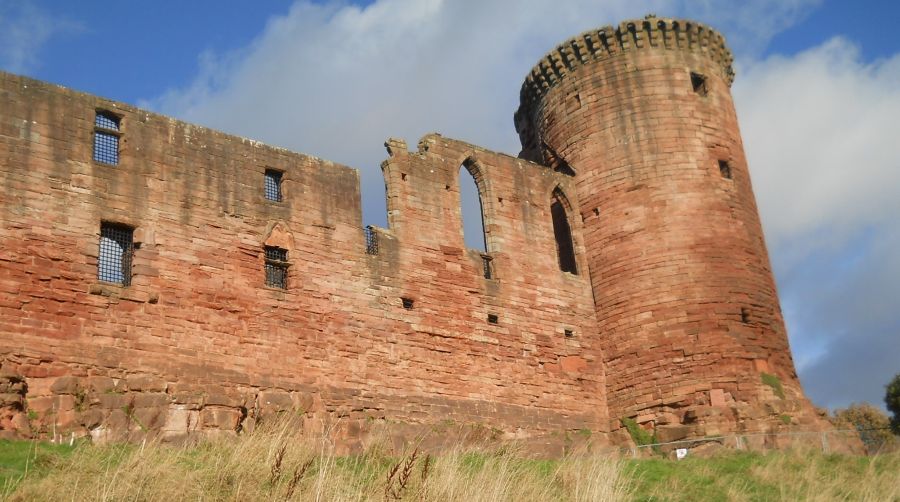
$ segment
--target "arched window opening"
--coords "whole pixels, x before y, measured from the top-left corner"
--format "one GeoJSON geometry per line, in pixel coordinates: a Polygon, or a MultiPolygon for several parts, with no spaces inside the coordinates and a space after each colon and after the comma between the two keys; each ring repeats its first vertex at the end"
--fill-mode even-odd
{"type": "Polygon", "coordinates": [[[479,189],[474,177],[464,164],[460,169],[459,181],[460,195],[460,203],[465,246],[486,253],[487,251],[482,202],[479,189]]]}
{"type": "Polygon", "coordinates": [[[577,274],[577,266],[572,236],[566,208],[559,196],[555,193],[551,205],[551,214],[560,270],[564,272],[569,272],[573,274],[577,274]]]}

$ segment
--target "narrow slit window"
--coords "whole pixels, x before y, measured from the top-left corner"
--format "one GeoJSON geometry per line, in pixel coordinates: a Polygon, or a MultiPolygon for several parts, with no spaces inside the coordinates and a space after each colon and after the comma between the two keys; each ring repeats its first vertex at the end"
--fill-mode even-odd
{"type": "Polygon", "coordinates": [[[561,271],[577,274],[577,264],[571,230],[566,209],[563,203],[558,196],[554,196],[551,206],[551,214],[555,240],[558,257],[558,263],[561,271]]]}
{"type": "Polygon", "coordinates": [[[265,172],[265,198],[270,201],[279,202],[283,201],[282,194],[282,181],[283,173],[277,170],[267,169],[265,172]]]}
{"type": "Polygon", "coordinates": [[[105,282],[129,286],[131,282],[131,269],[133,254],[133,228],[123,225],[102,222],[99,243],[98,266],[98,280],[105,282]]]}
{"type": "Polygon", "coordinates": [[[718,160],[718,164],[721,176],[726,179],[732,179],[732,171],[731,166],[728,162],[723,160],[718,160]]]}
{"type": "Polygon", "coordinates": [[[94,132],[94,139],[93,160],[100,163],[111,165],[117,165],[119,160],[120,118],[108,112],[97,112],[95,117],[94,132]]]}
{"type": "Polygon", "coordinates": [[[702,96],[706,96],[708,92],[707,83],[707,77],[699,73],[691,72],[690,75],[691,83],[693,91],[694,92],[702,96]]]}
{"type": "Polygon", "coordinates": [[[266,285],[270,287],[282,289],[287,289],[287,279],[289,263],[286,249],[270,246],[265,246],[265,265],[266,285]]]}

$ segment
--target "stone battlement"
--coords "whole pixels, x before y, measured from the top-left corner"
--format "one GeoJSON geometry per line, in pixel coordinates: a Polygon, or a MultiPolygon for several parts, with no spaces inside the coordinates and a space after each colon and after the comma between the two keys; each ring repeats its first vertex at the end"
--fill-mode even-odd
{"type": "Polygon", "coordinates": [[[720,66],[722,78],[731,86],[735,75],[732,65],[734,58],[722,35],[713,29],[695,21],[663,18],[648,15],[645,19],[624,21],[616,27],[608,26],[584,32],[563,42],[541,59],[526,77],[520,92],[521,107],[517,113],[524,113],[552,87],[568,73],[594,60],[612,57],[624,51],[657,48],[697,52],[705,54],[720,66]]]}
{"type": "Polygon", "coordinates": [[[355,448],[375,426],[389,424],[399,442],[455,427],[485,429],[498,438],[524,440],[546,455],[563,453],[574,431],[588,431],[597,445],[628,444],[624,417],[669,440],[736,432],[825,427],[805,399],[795,373],[730,96],[731,56],[720,34],[698,23],[653,18],[582,33],[544,57],[526,81],[517,122],[524,150],[518,158],[431,133],[412,152],[404,139],[388,138],[383,163],[389,227],[362,229],[359,173],[350,167],[156,115],[125,104],[0,72],[0,388],[0,435],[88,437],[103,440],[231,434],[250,429],[267,415],[294,410],[310,433],[329,431],[345,449],[355,448]],[[485,249],[470,249],[464,241],[459,179],[470,175],[478,189],[485,249]]]}

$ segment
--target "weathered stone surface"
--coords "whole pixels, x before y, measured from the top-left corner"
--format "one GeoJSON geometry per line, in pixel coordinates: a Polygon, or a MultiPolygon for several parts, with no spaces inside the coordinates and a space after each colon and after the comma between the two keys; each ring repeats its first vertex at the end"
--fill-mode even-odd
{"type": "Polygon", "coordinates": [[[92,376],[85,379],[85,385],[88,391],[92,393],[108,393],[120,390],[113,379],[109,377],[97,376],[92,376]]]}
{"type": "Polygon", "coordinates": [[[95,408],[77,413],[77,422],[89,430],[95,428],[100,425],[105,417],[104,413],[101,409],[95,408]]]}
{"type": "Polygon", "coordinates": [[[138,393],[132,395],[132,405],[136,408],[164,408],[171,401],[170,396],[164,393],[138,393]]]}
{"type": "Polygon", "coordinates": [[[136,375],[134,376],[129,376],[126,380],[126,384],[129,391],[156,392],[165,392],[166,388],[166,382],[160,378],[148,375],[136,375]]]}
{"type": "Polygon", "coordinates": [[[237,430],[242,420],[242,413],[238,410],[222,407],[205,407],[200,413],[200,421],[204,428],[208,428],[231,431],[237,430]]]}
{"type": "Polygon", "coordinates": [[[0,407],[21,406],[24,400],[23,395],[18,393],[4,393],[0,395],[0,407]]]}
{"type": "Polygon", "coordinates": [[[666,425],[657,427],[655,430],[658,442],[663,443],[681,440],[693,435],[697,427],[682,425],[666,425]]]}
{"type": "Polygon", "coordinates": [[[55,394],[76,394],[82,390],[80,382],[78,378],[71,376],[64,376],[56,379],[51,386],[51,391],[55,394]]]}
{"type": "Polygon", "coordinates": [[[610,46],[573,40],[586,54],[577,60],[563,45],[526,80],[516,126],[523,143],[521,159],[429,133],[412,153],[404,140],[390,139],[384,169],[389,229],[372,228],[378,250],[368,247],[361,229],[359,173],[345,166],[169,119],[124,104],[0,72],[0,369],[0,408],[21,408],[20,394],[35,412],[102,440],[150,435],[239,430],[270,413],[300,409],[311,431],[340,420],[342,439],[358,448],[373,420],[418,424],[478,423],[527,440],[584,429],[627,443],[618,418],[631,416],[648,429],[666,427],[677,437],[678,422],[725,431],[777,423],[778,413],[789,413],[800,423],[821,423],[803,399],[790,356],[730,94],[730,53],[714,30],[668,46],[656,23],[638,23],[634,34],[605,29],[610,46]],[[99,239],[104,222],[134,229],[129,285],[98,281],[99,239]],[[486,252],[466,247],[459,208],[461,175],[474,177],[480,191],[486,252]],[[93,160],[92,144],[98,109],[119,117],[119,155],[115,166],[93,160]],[[266,248],[275,246],[287,252],[286,285],[266,285],[266,248]],[[265,196],[266,170],[281,171],[281,201],[265,196]],[[774,405],[774,390],[760,381],[762,372],[779,378],[786,397],[774,405]],[[572,247],[572,263],[561,266],[560,250],[572,247]],[[691,71],[705,77],[701,90],[693,89],[691,71]],[[659,44],[633,43],[637,36],[655,36],[659,44]],[[562,60],[568,69],[551,76],[562,60]]]}
{"type": "Polygon", "coordinates": [[[133,394],[117,393],[112,393],[110,394],[104,394],[96,395],[95,398],[99,406],[104,409],[122,409],[130,406],[134,398],[133,394]]]}
{"type": "Polygon", "coordinates": [[[262,412],[275,412],[291,410],[294,406],[294,402],[290,394],[290,393],[282,391],[265,391],[258,394],[258,404],[262,412]]]}
{"type": "Polygon", "coordinates": [[[187,435],[198,430],[200,423],[200,412],[186,405],[174,405],[169,407],[163,430],[165,436],[170,437],[175,437],[187,435]]]}

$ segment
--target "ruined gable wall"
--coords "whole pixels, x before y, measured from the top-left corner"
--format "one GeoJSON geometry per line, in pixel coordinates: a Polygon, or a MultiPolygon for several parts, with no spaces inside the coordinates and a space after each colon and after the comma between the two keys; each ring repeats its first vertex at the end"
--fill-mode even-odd
{"type": "Polygon", "coordinates": [[[247,428],[264,412],[295,407],[305,410],[311,429],[339,417],[346,440],[356,439],[371,421],[388,419],[420,424],[440,421],[483,422],[511,433],[529,434],[579,428],[607,431],[602,360],[591,338],[597,331],[588,279],[558,271],[549,211],[550,193],[558,184],[576,201],[568,180],[539,166],[432,135],[420,153],[393,152],[385,167],[392,229],[378,229],[380,254],[367,256],[361,226],[358,174],[346,167],[190,125],[98,98],[4,73],[0,83],[0,355],[3,371],[23,376],[28,389],[22,405],[36,412],[33,429],[114,435],[129,431],[163,431],[171,436],[196,431],[247,428]],[[485,280],[480,273],[480,256],[464,248],[459,220],[457,166],[470,157],[481,168],[488,191],[486,210],[497,279],[485,280]],[[136,227],[132,286],[111,285],[97,281],[98,237],[102,220],[136,227]],[[93,121],[97,108],[122,114],[119,166],[107,166],[92,161],[93,121]],[[290,265],[287,291],[264,286],[262,247],[267,242],[288,248],[290,265]],[[265,168],[284,170],[284,202],[266,201],[262,194],[265,168]],[[400,297],[414,299],[414,309],[403,309],[400,297]],[[486,313],[498,314],[498,325],[486,323],[486,313]]]}

